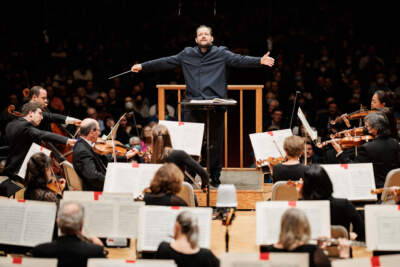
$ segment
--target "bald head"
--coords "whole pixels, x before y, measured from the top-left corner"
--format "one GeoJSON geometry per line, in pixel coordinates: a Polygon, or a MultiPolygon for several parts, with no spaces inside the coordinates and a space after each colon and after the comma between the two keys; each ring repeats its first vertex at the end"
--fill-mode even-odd
{"type": "Polygon", "coordinates": [[[78,203],[72,202],[65,202],[60,208],[58,212],[57,218],[57,222],[58,226],[63,234],[69,235],[73,235],[78,233],[82,230],[84,214],[84,209],[82,205],[78,203]]]}
{"type": "Polygon", "coordinates": [[[81,123],[80,128],[80,132],[81,136],[85,136],[84,137],[88,136],[91,131],[96,129],[98,127],[98,123],[96,120],[89,118],[85,118],[81,123]]]}

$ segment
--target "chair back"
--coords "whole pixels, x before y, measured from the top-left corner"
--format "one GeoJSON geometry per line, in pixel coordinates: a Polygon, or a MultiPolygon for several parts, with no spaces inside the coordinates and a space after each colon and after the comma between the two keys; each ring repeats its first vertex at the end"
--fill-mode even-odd
{"type": "Polygon", "coordinates": [[[195,206],[194,193],[193,188],[190,183],[186,182],[183,182],[182,184],[182,188],[180,192],[176,195],[178,196],[184,200],[186,202],[188,206],[193,207],[195,206]]]}
{"type": "Polygon", "coordinates": [[[275,183],[274,184],[272,188],[272,200],[292,201],[294,201],[298,200],[298,193],[296,187],[291,185],[287,185],[287,181],[279,181],[275,183]]]}
{"type": "Polygon", "coordinates": [[[62,165],[69,189],[70,190],[77,190],[79,191],[83,190],[82,181],[74,169],[71,163],[65,160],[66,161],[61,162],[61,166],[62,165]]]}
{"type": "MultiPolygon", "coordinates": [[[[388,174],[387,174],[385,182],[384,187],[385,188],[393,186],[400,186],[400,168],[399,168],[391,170],[388,174]]],[[[391,193],[386,190],[383,191],[381,198],[382,202],[387,202],[393,199],[391,193]]]]}

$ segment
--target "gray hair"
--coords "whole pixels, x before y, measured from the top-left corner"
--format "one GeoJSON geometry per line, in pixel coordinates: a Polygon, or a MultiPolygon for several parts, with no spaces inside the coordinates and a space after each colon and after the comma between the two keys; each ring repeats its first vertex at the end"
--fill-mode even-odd
{"type": "Polygon", "coordinates": [[[88,118],[83,121],[82,122],[80,128],[80,134],[83,136],[87,136],[92,130],[96,129],[97,125],[96,120],[88,118]]]}
{"type": "Polygon", "coordinates": [[[57,216],[57,223],[59,228],[63,234],[69,235],[73,235],[77,233],[82,229],[84,218],[84,207],[80,204],[76,202],[65,202],[60,206],[57,216]]]}
{"type": "Polygon", "coordinates": [[[378,112],[371,113],[367,115],[364,119],[365,122],[368,122],[369,126],[373,129],[376,129],[379,136],[389,136],[391,133],[389,125],[389,121],[386,115],[382,112],[376,111],[378,112]]]}
{"type": "Polygon", "coordinates": [[[190,212],[188,211],[183,211],[178,215],[176,220],[181,227],[181,231],[187,238],[192,248],[196,248],[198,246],[199,236],[199,232],[198,221],[196,217],[190,212]]]}

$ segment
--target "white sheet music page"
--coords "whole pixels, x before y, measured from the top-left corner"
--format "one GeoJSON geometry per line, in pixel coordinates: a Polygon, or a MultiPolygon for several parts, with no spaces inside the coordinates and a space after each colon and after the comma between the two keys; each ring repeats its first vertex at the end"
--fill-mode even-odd
{"type": "Polygon", "coordinates": [[[7,199],[0,199],[0,243],[4,244],[25,246],[32,247],[41,243],[50,242],[52,239],[53,231],[55,223],[56,211],[56,204],[51,202],[7,199]]]}
{"type": "Polygon", "coordinates": [[[6,257],[0,257],[0,266],[3,267],[57,267],[57,259],[45,258],[35,258],[25,257],[13,256],[10,256],[6,257]]]}
{"type": "MultiPolygon", "coordinates": [[[[108,237],[137,238],[137,230],[139,210],[144,204],[144,202],[135,202],[100,200],[74,200],[83,205],[85,209],[85,216],[84,220],[83,233],[85,236],[108,237]]],[[[70,201],[62,200],[61,203],[64,203],[70,201]]]]}
{"type": "Polygon", "coordinates": [[[277,242],[279,238],[281,219],[284,212],[288,209],[293,207],[298,208],[305,212],[311,227],[311,239],[315,239],[320,236],[325,236],[330,237],[330,210],[329,201],[270,201],[266,202],[256,202],[257,241],[257,245],[269,245],[277,242]]]}
{"type": "Polygon", "coordinates": [[[80,200],[107,200],[126,201],[133,201],[134,198],[132,193],[111,193],[95,191],[64,191],[63,196],[63,200],[79,201],[80,200]]]}
{"type": "Polygon", "coordinates": [[[378,197],[370,192],[376,189],[372,163],[356,163],[354,164],[327,164],[321,165],[326,171],[331,180],[333,187],[333,196],[337,198],[346,198],[354,201],[359,200],[363,200],[376,201],[378,197]]]}
{"type": "Polygon", "coordinates": [[[365,205],[365,226],[367,249],[370,250],[384,250],[395,251],[400,250],[400,210],[399,205],[365,205]]]}
{"type": "Polygon", "coordinates": [[[133,267],[131,266],[138,267],[176,267],[174,260],[140,260],[135,261],[119,259],[102,259],[90,258],[92,259],[88,259],[87,267],[133,267]]]}
{"type": "Polygon", "coordinates": [[[126,163],[109,163],[107,167],[103,192],[129,193],[133,193],[134,198],[138,197],[142,192],[146,188],[149,186],[156,172],[163,164],[148,164],[126,163]]]}
{"type": "Polygon", "coordinates": [[[375,266],[388,267],[396,267],[399,265],[400,259],[400,255],[396,254],[392,254],[394,255],[389,255],[370,257],[357,258],[338,260],[331,261],[332,267],[346,267],[350,266],[355,267],[375,266]]]}
{"type": "MultiPolygon", "coordinates": [[[[285,138],[293,135],[291,129],[285,129],[283,130],[272,131],[260,133],[254,133],[249,135],[254,153],[255,155],[256,161],[265,160],[270,157],[277,157],[286,156],[283,147],[283,143],[285,138]]],[[[268,162],[266,162],[257,167],[266,166],[268,162]]]]}
{"type": "Polygon", "coordinates": [[[138,247],[138,251],[156,251],[159,245],[163,241],[172,242],[173,230],[177,215],[183,211],[190,211],[197,217],[199,226],[199,246],[203,248],[209,248],[210,246],[211,223],[212,209],[210,208],[197,208],[179,207],[157,206],[145,206],[140,209],[139,220],[138,247]]]}
{"type": "Polygon", "coordinates": [[[244,266],[249,267],[309,267],[309,257],[307,253],[249,253],[223,253],[220,258],[221,259],[220,266],[223,267],[240,267],[244,266]]]}
{"type": "Polygon", "coordinates": [[[27,164],[31,157],[33,155],[39,152],[43,152],[44,153],[48,156],[50,156],[51,152],[52,151],[48,149],[33,142],[25,157],[23,162],[17,175],[22,178],[25,179],[27,164]]]}
{"type": "Polygon", "coordinates": [[[309,136],[310,136],[311,140],[315,141],[318,137],[318,135],[317,131],[313,130],[309,124],[305,116],[300,107],[298,108],[298,112],[297,114],[300,120],[301,121],[304,128],[309,136]]]}
{"type": "Polygon", "coordinates": [[[167,127],[170,134],[172,145],[174,149],[183,150],[190,155],[194,155],[199,156],[201,155],[201,150],[203,141],[204,129],[204,123],[180,122],[174,121],[160,120],[158,123],[167,127]]]}

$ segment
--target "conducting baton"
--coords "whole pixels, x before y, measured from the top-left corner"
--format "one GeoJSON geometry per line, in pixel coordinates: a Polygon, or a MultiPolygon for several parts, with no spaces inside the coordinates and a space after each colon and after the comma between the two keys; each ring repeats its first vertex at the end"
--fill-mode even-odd
{"type": "Polygon", "coordinates": [[[131,70],[128,70],[128,71],[115,75],[108,78],[108,79],[112,79],[117,77],[131,72],[131,70]]]}

